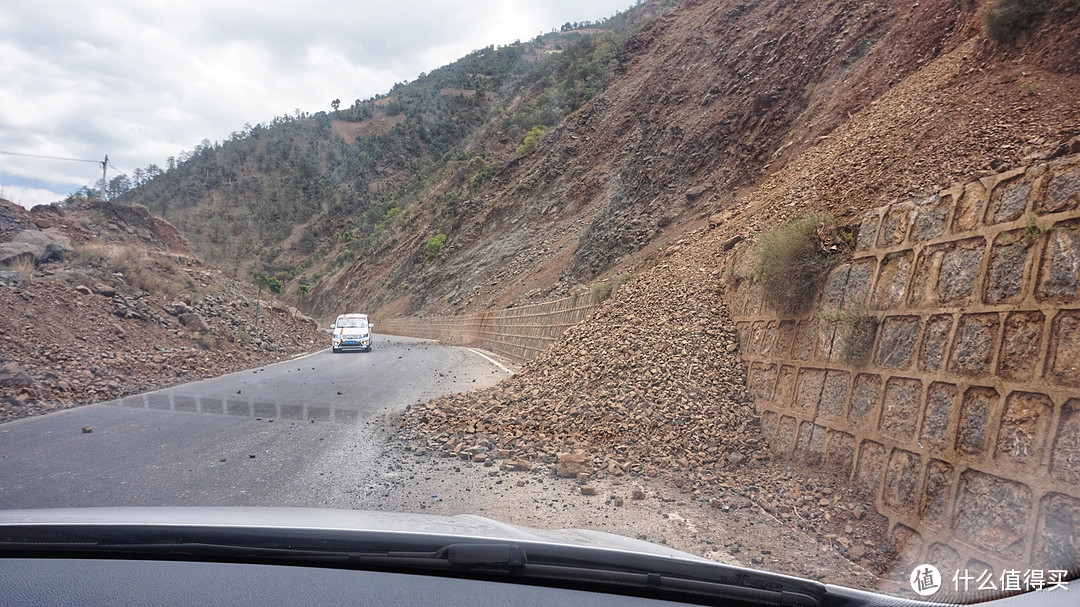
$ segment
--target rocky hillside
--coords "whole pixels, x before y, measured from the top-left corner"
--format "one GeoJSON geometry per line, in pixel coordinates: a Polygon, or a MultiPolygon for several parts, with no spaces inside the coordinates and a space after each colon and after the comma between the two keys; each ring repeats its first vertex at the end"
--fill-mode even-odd
{"type": "Polygon", "coordinates": [[[0,422],[88,402],[99,401],[237,370],[324,347],[326,340],[314,321],[279,303],[263,302],[258,329],[254,325],[255,294],[252,285],[230,278],[194,257],[176,228],[142,208],[97,201],[68,207],[49,205],[28,210],[0,199],[0,422]]]}

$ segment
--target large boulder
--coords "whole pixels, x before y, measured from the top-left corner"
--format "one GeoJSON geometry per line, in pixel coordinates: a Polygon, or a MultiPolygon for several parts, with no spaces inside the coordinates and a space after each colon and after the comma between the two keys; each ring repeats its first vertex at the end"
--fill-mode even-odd
{"type": "Polygon", "coordinates": [[[18,261],[20,257],[31,258],[38,263],[61,260],[73,251],[70,240],[56,229],[49,229],[45,231],[35,230],[24,230],[20,232],[8,243],[0,244],[0,264],[8,264],[18,261]]]}
{"type": "Polygon", "coordinates": [[[204,333],[210,331],[210,327],[205,320],[200,314],[192,312],[180,315],[179,318],[180,322],[188,329],[192,331],[204,333]]]}

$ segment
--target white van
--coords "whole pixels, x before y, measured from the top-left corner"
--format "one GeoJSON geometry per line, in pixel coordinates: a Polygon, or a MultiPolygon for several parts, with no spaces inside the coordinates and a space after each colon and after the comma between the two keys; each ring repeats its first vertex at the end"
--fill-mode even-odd
{"type": "Polygon", "coordinates": [[[333,353],[338,353],[347,350],[356,350],[371,351],[371,331],[374,325],[369,323],[367,314],[344,314],[338,316],[335,322],[331,327],[333,353]]]}

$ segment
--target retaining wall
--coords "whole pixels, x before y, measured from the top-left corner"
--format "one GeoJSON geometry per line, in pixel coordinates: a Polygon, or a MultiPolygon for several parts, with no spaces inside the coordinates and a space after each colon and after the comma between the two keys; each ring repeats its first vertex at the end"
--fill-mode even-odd
{"type": "Polygon", "coordinates": [[[813,310],[800,316],[779,316],[762,303],[761,292],[752,280],[752,253],[742,252],[732,261],[734,281],[728,299],[749,370],[748,384],[762,415],[762,428],[775,452],[812,464],[835,468],[872,494],[877,510],[890,520],[890,539],[903,557],[896,569],[906,571],[925,561],[944,571],[965,568],[1001,572],[1005,569],[1070,568],[1080,560],[1080,158],[1072,156],[954,186],[926,198],[900,201],[868,213],[860,223],[854,259],[832,270],[813,310]],[[850,319],[869,314],[880,322],[863,360],[852,360],[850,319]]]}
{"type": "Polygon", "coordinates": [[[529,361],[561,337],[566,329],[588,318],[600,306],[585,295],[467,316],[451,317],[404,318],[381,320],[376,324],[380,333],[435,339],[448,343],[479,347],[521,362],[529,361]]]}

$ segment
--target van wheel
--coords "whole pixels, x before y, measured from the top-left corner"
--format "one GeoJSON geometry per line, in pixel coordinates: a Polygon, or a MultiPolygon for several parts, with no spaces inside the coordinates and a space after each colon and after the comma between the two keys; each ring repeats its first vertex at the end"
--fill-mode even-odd
{"type": "Polygon", "coordinates": [[[337,354],[338,352],[339,354],[341,350],[335,347],[332,347],[332,353],[337,354]]]}

